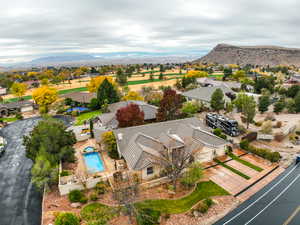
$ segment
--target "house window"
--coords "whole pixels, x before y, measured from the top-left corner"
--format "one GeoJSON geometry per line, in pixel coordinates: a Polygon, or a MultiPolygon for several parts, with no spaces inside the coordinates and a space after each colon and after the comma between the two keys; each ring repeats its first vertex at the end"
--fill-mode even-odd
{"type": "Polygon", "coordinates": [[[154,170],[153,172],[153,167],[148,167],[147,170],[147,175],[149,175],[153,174],[154,170]]]}

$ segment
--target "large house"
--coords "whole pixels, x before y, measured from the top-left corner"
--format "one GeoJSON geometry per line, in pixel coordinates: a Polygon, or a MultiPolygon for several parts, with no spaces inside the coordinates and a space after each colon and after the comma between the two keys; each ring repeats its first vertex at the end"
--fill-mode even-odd
{"type": "Polygon", "coordinates": [[[193,151],[195,154],[195,160],[199,162],[204,162],[211,161],[214,157],[226,154],[225,153],[225,147],[230,143],[216,136],[211,133],[209,128],[204,125],[202,121],[194,117],[185,119],[156,123],[132,127],[116,129],[113,131],[116,138],[119,155],[125,159],[129,170],[139,172],[144,180],[150,179],[159,174],[161,170],[157,164],[153,162],[153,156],[157,156],[160,151],[179,149],[183,151],[193,151]]]}
{"type": "Polygon", "coordinates": [[[235,93],[232,89],[227,86],[223,84],[219,84],[221,85],[213,86],[201,87],[187,91],[182,93],[182,95],[186,97],[188,101],[195,100],[200,101],[206,105],[206,106],[210,106],[210,104],[211,98],[213,94],[217,89],[221,89],[224,95],[224,98],[225,102],[229,102],[231,101],[230,96],[234,96],[236,94],[235,93]]]}
{"type": "Polygon", "coordinates": [[[112,129],[116,129],[118,126],[118,122],[116,118],[116,113],[119,109],[127,106],[130,104],[135,104],[139,106],[140,110],[144,112],[144,120],[146,121],[155,120],[156,118],[157,111],[158,107],[145,103],[147,102],[141,101],[136,101],[130,100],[128,101],[123,101],[111,104],[108,107],[110,113],[104,113],[98,116],[100,126],[107,127],[105,128],[112,129]]]}
{"type": "Polygon", "coordinates": [[[25,100],[24,101],[10,102],[11,103],[0,104],[0,117],[7,116],[12,113],[22,112],[32,112],[34,109],[35,104],[31,101],[25,100]]]}

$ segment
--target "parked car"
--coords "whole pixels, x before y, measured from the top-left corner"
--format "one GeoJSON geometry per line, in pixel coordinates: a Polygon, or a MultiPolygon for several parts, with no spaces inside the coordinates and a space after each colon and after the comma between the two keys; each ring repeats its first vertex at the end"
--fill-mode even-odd
{"type": "Polygon", "coordinates": [[[296,164],[300,162],[300,156],[299,154],[296,158],[296,164]]]}

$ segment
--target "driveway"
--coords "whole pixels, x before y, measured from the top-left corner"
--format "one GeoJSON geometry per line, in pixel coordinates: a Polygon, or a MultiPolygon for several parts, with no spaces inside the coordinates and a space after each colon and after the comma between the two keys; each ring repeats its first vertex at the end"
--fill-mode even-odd
{"type": "Polygon", "coordinates": [[[40,224],[41,210],[41,193],[38,192],[30,182],[30,172],[32,165],[32,161],[26,158],[24,147],[22,144],[22,139],[23,135],[27,135],[37,123],[39,119],[35,118],[33,119],[28,119],[16,122],[9,125],[1,130],[1,134],[7,139],[8,143],[5,154],[0,159],[0,188],[1,192],[0,199],[0,225],[36,225],[40,224]]]}

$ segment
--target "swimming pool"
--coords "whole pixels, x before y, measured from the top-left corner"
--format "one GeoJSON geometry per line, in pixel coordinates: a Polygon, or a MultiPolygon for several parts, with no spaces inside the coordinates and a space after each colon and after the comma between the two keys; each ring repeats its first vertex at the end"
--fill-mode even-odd
{"type": "Polygon", "coordinates": [[[83,154],[84,160],[87,167],[88,172],[91,173],[101,172],[104,171],[104,164],[99,153],[97,152],[91,152],[89,153],[83,154]]]}
{"type": "Polygon", "coordinates": [[[84,107],[72,107],[74,108],[70,108],[65,112],[69,112],[67,113],[74,111],[83,112],[89,110],[88,108],[84,107]]]}
{"type": "Polygon", "coordinates": [[[94,152],[95,150],[95,148],[91,146],[87,146],[89,147],[84,148],[84,152],[94,152]]]}

